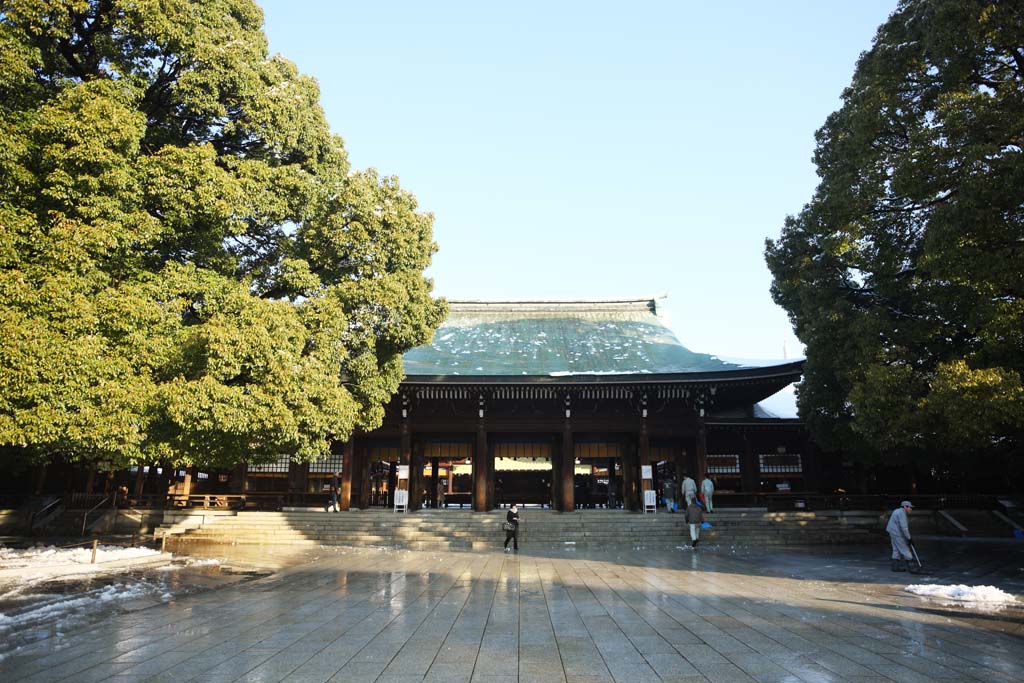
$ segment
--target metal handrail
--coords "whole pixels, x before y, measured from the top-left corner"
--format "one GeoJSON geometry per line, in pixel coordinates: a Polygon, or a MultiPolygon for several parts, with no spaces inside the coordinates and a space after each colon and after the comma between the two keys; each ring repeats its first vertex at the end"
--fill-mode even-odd
{"type": "Polygon", "coordinates": [[[39,510],[32,513],[29,520],[29,529],[30,531],[34,530],[36,519],[51,508],[62,503],[62,498],[57,498],[39,510]]]}
{"type": "Polygon", "coordinates": [[[83,521],[81,535],[84,536],[87,523],[88,516],[94,511],[105,503],[109,500],[109,496],[106,497],[83,515],[83,521]]]}

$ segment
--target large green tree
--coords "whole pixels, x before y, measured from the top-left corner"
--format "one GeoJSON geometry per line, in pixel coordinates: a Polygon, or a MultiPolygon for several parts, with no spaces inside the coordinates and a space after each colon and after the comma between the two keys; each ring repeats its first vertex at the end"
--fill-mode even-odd
{"type": "Polygon", "coordinates": [[[423,275],[433,253],[432,220],[394,178],[350,170],[341,138],[329,133],[316,83],[280,56],[269,56],[260,9],[250,0],[0,0],[0,446],[0,451],[44,462],[52,457],[116,463],[165,461],[219,465],[291,455],[301,460],[326,454],[331,440],[380,425],[384,405],[402,380],[401,353],[428,340],[446,312],[423,275]]]}
{"type": "Polygon", "coordinates": [[[858,62],[851,85],[843,93],[842,105],[817,133],[816,162],[821,181],[812,198],[798,215],[787,218],[779,240],[767,242],[766,258],[774,279],[772,295],[788,312],[807,351],[806,373],[799,390],[799,411],[823,444],[898,462],[926,454],[930,462],[964,463],[964,459],[1019,455],[1024,433],[1024,154],[1024,6],[1019,2],[996,0],[903,0],[858,62]]]}

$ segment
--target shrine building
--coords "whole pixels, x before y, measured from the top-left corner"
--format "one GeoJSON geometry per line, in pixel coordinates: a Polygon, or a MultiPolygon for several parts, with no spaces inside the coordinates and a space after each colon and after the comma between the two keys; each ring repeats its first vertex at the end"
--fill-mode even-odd
{"type": "Polygon", "coordinates": [[[666,478],[678,485],[685,473],[699,482],[707,472],[720,493],[814,491],[814,451],[799,420],[775,417],[758,403],[801,378],[803,360],[756,366],[735,363],[687,350],[664,324],[655,299],[602,301],[451,302],[449,317],[436,332],[432,344],[413,349],[403,356],[406,378],[388,406],[382,427],[339,444],[329,459],[309,464],[281,463],[251,467],[243,474],[246,492],[320,493],[331,472],[340,470],[342,509],[392,506],[400,465],[409,465],[408,507],[464,507],[482,512],[515,502],[547,506],[564,511],[592,507],[641,509],[644,487],[659,490],[666,478]],[[654,480],[640,480],[646,464],[654,480]]]}

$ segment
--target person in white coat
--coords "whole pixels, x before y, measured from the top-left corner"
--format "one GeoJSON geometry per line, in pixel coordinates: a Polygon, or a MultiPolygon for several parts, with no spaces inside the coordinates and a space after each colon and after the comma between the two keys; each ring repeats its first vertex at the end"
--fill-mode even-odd
{"type": "Polygon", "coordinates": [[[715,488],[714,484],[708,475],[706,475],[701,484],[701,491],[703,495],[706,510],[709,514],[713,512],[713,504],[712,500],[715,488]]]}
{"type": "Polygon", "coordinates": [[[912,562],[913,558],[910,548],[911,537],[909,529],[909,514],[913,507],[911,501],[902,501],[901,506],[892,512],[886,530],[890,537],[892,549],[892,571],[896,572],[907,571],[908,567],[913,574],[919,568],[912,562]]]}
{"type": "Polygon", "coordinates": [[[684,476],[682,483],[682,490],[687,507],[693,503],[696,497],[697,487],[695,481],[687,475],[684,476]]]}

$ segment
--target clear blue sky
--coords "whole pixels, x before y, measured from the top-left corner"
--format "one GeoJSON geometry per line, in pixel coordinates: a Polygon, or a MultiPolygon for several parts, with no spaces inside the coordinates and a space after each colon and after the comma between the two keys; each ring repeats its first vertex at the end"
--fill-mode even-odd
{"type": "Polygon", "coordinates": [[[271,0],[262,2],[271,46],[320,81],[322,102],[333,130],[344,137],[353,165],[395,175],[435,217],[435,238],[440,247],[429,272],[438,294],[453,299],[546,299],[639,297],[668,292],[667,309],[678,338],[689,349],[740,358],[782,358],[784,340],[792,358],[801,352],[784,311],[771,301],[763,240],[777,236],[786,215],[799,211],[818,183],[812,163],[815,131],[838,106],[857,59],[896,4],[896,0],[707,3],[701,2],[580,2],[456,3],[271,0]]]}

